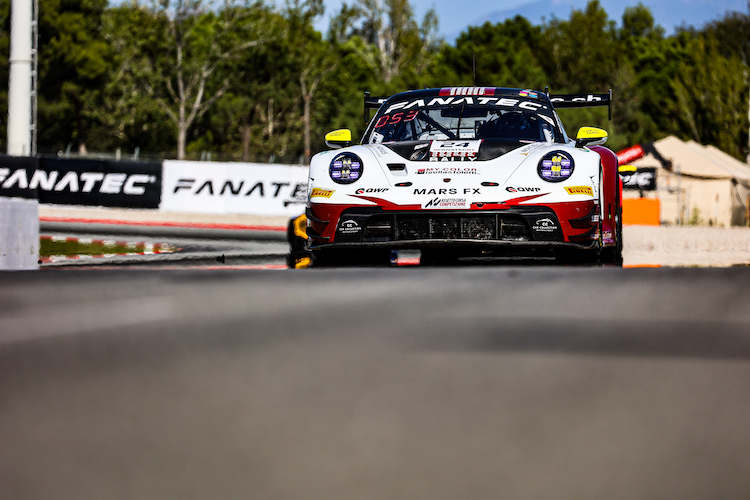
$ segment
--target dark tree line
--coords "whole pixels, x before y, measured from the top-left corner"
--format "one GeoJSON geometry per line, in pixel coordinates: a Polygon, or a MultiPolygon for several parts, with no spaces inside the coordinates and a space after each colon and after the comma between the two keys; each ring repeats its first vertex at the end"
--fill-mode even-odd
{"type": "MultiPolygon", "coordinates": [[[[502,23],[468,27],[452,45],[438,39],[435,12],[416,20],[408,0],[356,0],[333,15],[328,33],[317,32],[313,23],[323,12],[322,0],[288,0],[282,9],[251,0],[224,0],[221,5],[204,0],[147,0],[109,6],[105,0],[40,0],[39,151],[43,153],[101,151],[131,153],[137,149],[142,156],[197,158],[208,151],[214,159],[296,161],[324,148],[323,134],[337,128],[351,128],[356,136],[363,131],[362,92],[385,96],[406,89],[447,86],[500,86],[542,89],[547,85],[555,93],[604,92],[613,87],[615,98],[612,123],[601,109],[563,111],[561,115],[571,135],[583,124],[608,128],[613,149],[672,135],[716,146],[743,161],[748,154],[748,107],[750,55],[750,15],[734,11],[702,27],[684,27],[668,37],[644,5],[627,8],[617,22],[594,0],[583,10],[573,10],[568,20],[555,18],[538,27],[520,16],[502,23]]],[[[8,81],[10,0],[0,1],[0,81],[8,81]]],[[[7,116],[7,85],[0,90],[0,117],[7,116]]],[[[0,148],[5,149],[5,119],[0,120],[0,148]]]]}

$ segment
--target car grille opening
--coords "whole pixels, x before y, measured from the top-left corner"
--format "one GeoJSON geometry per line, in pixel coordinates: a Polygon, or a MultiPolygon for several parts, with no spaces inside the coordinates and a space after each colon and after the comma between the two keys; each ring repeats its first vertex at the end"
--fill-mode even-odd
{"type": "Polygon", "coordinates": [[[474,240],[497,240],[516,241],[531,240],[528,226],[522,218],[496,214],[478,215],[445,215],[437,214],[433,215],[413,214],[379,214],[371,217],[367,221],[363,235],[363,241],[391,241],[459,239],[474,240]]]}
{"type": "Polygon", "coordinates": [[[363,239],[365,241],[390,241],[392,238],[392,217],[388,216],[385,218],[381,216],[377,216],[370,218],[364,230],[363,239]]]}
{"type": "Polygon", "coordinates": [[[516,240],[521,241],[529,239],[529,231],[526,225],[523,221],[515,219],[509,219],[504,218],[500,219],[501,227],[501,239],[506,240],[516,240]]]}
{"type": "Polygon", "coordinates": [[[461,232],[463,236],[472,239],[488,240],[493,239],[495,232],[495,217],[473,217],[469,218],[461,218],[461,232]]]}

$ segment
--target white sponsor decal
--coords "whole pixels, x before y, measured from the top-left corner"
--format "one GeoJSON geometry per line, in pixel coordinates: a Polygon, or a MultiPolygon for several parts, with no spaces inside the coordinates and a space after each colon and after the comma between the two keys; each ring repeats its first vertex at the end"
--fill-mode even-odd
{"type": "Polygon", "coordinates": [[[533,230],[540,232],[552,232],[559,228],[552,219],[548,218],[544,218],[537,221],[533,227],[533,230]]]}
{"type": "Polygon", "coordinates": [[[417,168],[417,174],[435,174],[442,175],[463,174],[474,175],[478,174],[477,168],[465,167],[449,167],[433,167],[417,168]]]}
{"type": "Polygon", "coordinates": [[[354,220],[349,219],[340,223],[338,231],[342,234],[354,234],[359,233],[362,229],[360,225],[354,220]]]}
{"type": "Polygon", "coordinates": [[[279,215],[295,215],[302,211],[302,204],[306,201],[308,168],[293,165],[209,162],[168,161],[163,162],[162,199],[160,210],[167,211],[206,213],[225,213],[279,215]]]}
{"type": "MultiPolygon", "coordinates": [[[[525,146],[517,150],[520,154],[524,155],[528,155],[531,152],[542,147],[548,146],[548,144],[544,142],[537,142],[525,146]]],[[[542,116],[544,115],[539,115],[542,116]]]]}
{"type": "Polygon", "coordinates": [[[61,176],[59,171],[35,170],[29,179],[26,170],[21,168],[12,172],[7,168],[0,168],[0,186],[5,189],[15,188],[26,189],[38,189],[42,191],[54,192],[120,194],[136,196],[145,194],[145,185],[156,183],[157,179],[155,175],[141,174],[86,172],[68,171],[61,176]]]}
{"type": "Polygon", "coordinates": [[[474,161],[478,158],[474,156],[454,157],[449,157],[430,157],[428,161],[435,162],[444,162],[465,161],[463,162],[470,161],[474,161]]]}
{"type": "MultiPolygon", "coordinates": [[[[594,95],[588,94],[587,96],[583,96],[571,99],[570,102],[599,102],[603,100],[599,97],[594,95]]],[[[550,98],[551,103],[560,102],[565,102],[565,99],[561,98],[550,98]]]]}
{"type": "Polygon", "coordinates": [[[439,158],[444,157],[476,157],[478,153],[482,140],[467,140],[465,141],[433,141],[430,147],[430,156],[439,158]]]}
{"type": "Polygon", "coordinates": [[[518,108],[532,111],[536,111],[540,109],[547,109],[547,106],[539,103],[518,99],[502,97],[475,97],[468,96],[464,97],[436,97],[430,100],[421,99],[392,103],[387,109],[384,114],[389,114],[396,110],[402,109],[404,110],[416,107],[431,107],[463,104],[472,105],[477,104],[485,106],[489,106],[493,105],[499,107],[518,108]]]}
{"type": "Polygon", "coordinates": [[[434,198],[423,204],[422,208],[427,209],[463,209],[468,208],[467,204],[467,200],[464,198],[434,198]]]}
{"type": "MultiPolygon", "coordinates": [[[[451,96],[460,95],[484,95],[488,93],[494,94],[495,88],[478,87],[453,87],[448,89],[451,96]]],[[[441,96],[443,94],[446,89],[441,89],[441,96]]]]}

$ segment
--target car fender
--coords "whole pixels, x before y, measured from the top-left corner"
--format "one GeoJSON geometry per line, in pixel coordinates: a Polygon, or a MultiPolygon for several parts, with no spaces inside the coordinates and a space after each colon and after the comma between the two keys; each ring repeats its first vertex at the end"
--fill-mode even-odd
{"type": "Polygon", "coordinates": [[[600,155],[603,175],[602,195],[603,205],[601,209],[602,233],[602,242],[603,246],[617,245],[616,236],[616,223],[621,203],[622,195],[622,184],[618,174],[618,163],[617,156],[610,149],[600,146],[593,146],[589,148],[600,155]]]}

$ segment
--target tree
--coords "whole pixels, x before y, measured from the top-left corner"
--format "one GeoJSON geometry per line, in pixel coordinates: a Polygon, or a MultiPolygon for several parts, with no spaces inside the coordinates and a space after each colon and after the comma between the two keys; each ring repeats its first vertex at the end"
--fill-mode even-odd
{"type": "Polygon", "coordinates": [[[433,8],[427,11],[420,25],[415,21],[412,7],[409,0],[358,0],[358,5],[353,8],[344,5],[332,22],[332,26],[339,32],[332,32],[332,39],[359,37],[366,43],[358,48],[359,55],[375,72],[383,83],[388,84],[397,76],[407,69],[414,74],[418,74],[426,69],[439,46],[437,34],[438,19],[433,8]]]}
{"type": "Polygon", "coordinates": [[[445,69],[450,68],[450,82],[443,81],[440,85],[478,85],[525,88],[543,88],[547,81],[547,77],[536,56],[540,47],[541,28],[530,24],[528,20],[519,15],[502,23],[492,24],[488,22],[479,27],[470,27],[458,37],[454,46],[445,45],[439,56],[441,77],[445,79],[445,69]]]}
{"type": "Polygon", "coordinates": [[[611,87],[615,70],[620,59],[618,51],[615,22],[610,20],[598,0],[590,0],[585,10],[573,10],[569,20],[552,19],[549,23],[543,25],[541,46],[544,50],[539,51],[540,62],[550,80],[551,87],[556,91],[581,92],[590,92],[594,89],[606,89],[611,87]]]}
{"type": "MultiPolygon", "coordinates": [[[[721,19],[708,24],[704,29],[706,35],[716,39],[718,50],[726,57],[730,58],[735,57],[739,59],[744,66],[744,71],[746,76],[750,67],[750,1],[748,1],[748,13],[734,12],[729,12],[721,19]]],[[[747,163],[750,163],[750,134],[748,134],[748,140],[746,144],[747,154],[746,159],[747,163]]],[[[750,99],[748,99],[748,120],[750,123],[750,99]]]]}
{"type": "MultiPolygon", "coordinates": [[[[0,82],[8,82],[9,76],[9,61],[10,39],[10,1],[0,3],[0,82]]],[[[7,117],[8,112],[7,107],[7,87],[4,85],[0,85],[0,117],[7,117]]],[[[6,119],[0,119],[0,144],[4,144],[7,137],[6,119]]],[[[5,146],[0,149],[5,152],[5,146]]]]}
{"type": "Polygon", "coordinates": [[[669,42],[665,41],[663,28],[655,24],[653,16],[648,8],[640,3],[633,7],[627,7],[622,16],[622,25],[618,30],[616,43],[621,56],[616,67],[612,84],[615,92],[612,127],[616,132],[610,143],[615,150],[641,142],[651,142],[666,134],[669,123],[666,112],[669,108],[668,102],[671,91],[671,81],[682,57],[669,42]]]}
{"type": "Polygon", "coordinates": [[[707,35],[700,35],[691,41],[690,58],[681,68],[673,84],[675,106],[679,113],[678,118],[682,135],[704,144],[713,144],[720,149],[738,158],[745,158],[747,153],[746,146],[748,119],[746,112],[748,91],[747,72],[738,56],[728,58],[721,56],[718,41],[707,35]]]}
{"type": "Polygon", "coordinates": [[[299,85],[303,106],[304,142],[304,151],[305,163],[309,162],[311,155],[311,111],[313,99],[322,79],[336,68],[338,61],[326,43],[322,41],[320,34],[315,31],[312,24],[315,18],[322,14],[323,10],[322,0],[308,0],[304,2],[294,0],[287,3],[286,15],[289,27],[288,31],[289,37],[298,43],[289,45],[296,47],[302,47],[302,50],[294,50],[291,55],[299,69],[299,85]]]}
{"type": "Polygon", "coordinates": [[[243,50],[265,43],[264,10],[260,4],[239,4],[226,0],[221,9],[211,10],[211,5],[204,0],[160,0],[159,4],[153,2],[146,11],[153,20],[151,30],[156,30],[166,43],[166,51],[157,50],[143,43],[140,33],[136,33],[124,43],[124,49],[131,51],[132,71],[142,87],[159,105],[174,124],[177,131],[177,159],[185,158],[188,131],[192,124],[206,112],[226,91],[229,86],[228,77],[217,74],[216,70],[222,63],[237,56],[243,50]]]}
{"type": "Polygon", "coordinates": [[[94,121],[91,114],[101,102],[101,90],[112,68],[112,48],[105,38],[102,28],[102,19],[106,6],[106,0],[40,0],[39,37],[40,41],[39,50],[40,69],[39,82],[39,119],[40,125],[39,142],[77,141],[80,154],[85,154],[87,150],[87,135],[94,121]]]}

